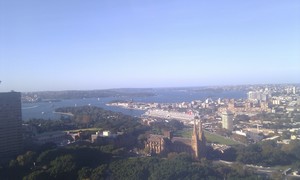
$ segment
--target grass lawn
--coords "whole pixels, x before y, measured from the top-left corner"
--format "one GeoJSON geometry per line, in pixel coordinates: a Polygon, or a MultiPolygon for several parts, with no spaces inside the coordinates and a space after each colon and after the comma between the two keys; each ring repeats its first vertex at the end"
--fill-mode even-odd
{"type": "MultiPolygon", "coordinates": [[[[222,136],[205,131],[204,133],[206,138],[208,142],[212,142],[220,144],[233,145],[240,144],[240,143],[230,139],[226,138],[222,136]]],[[[191,138],[192,134],[192,128],[185,128],[182,130],[174,132],[174,136],[189,138],[191,138]]]]}
{"type": "Polygon", "coordinates": [[[191,138],[192,134],[192,128],[184,128],[183,130],[175,131],[174,134],[175,137],[178,137],[191,138]]]}
{"type": "Polygon", "coordinates": [[[231,145],[235,145],[240,144],[240,143],[231,139],[229,139],[225,137],[215,134],[205,131],[204,134],[205,132],[205,136],[208,142],[212,142],[220,144],[231,145]]]}

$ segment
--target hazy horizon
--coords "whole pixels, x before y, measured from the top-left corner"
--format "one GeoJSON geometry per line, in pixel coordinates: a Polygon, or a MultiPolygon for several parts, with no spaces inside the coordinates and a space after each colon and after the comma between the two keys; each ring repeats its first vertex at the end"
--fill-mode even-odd
{"type": "Polygon", "coordinates": [[[31,1],[0,1],[0,82],[0,92],[13,90],[22,92],[41,91],[135,88],[193,87],[256,84],[289,84],[300,83],[300,1],[293,0],[283,1],[276,0],[272,1],[240,1],[236,0],[228,1],[141,1],[87,1],[31,1]]]}
{"type": "Polygon", "coordinates": [[[191,89],[196,88],[194,89],[211,88],[224,88],[229,87],[248,86],[256,86],[275,85],[294,85],[299,86],[300,84],[300,83],[261,83],[257,84],[231,84],[217,85],[189,86],[184,86],[156,87],[127,87],[117,88],[119,87],[113,88],[107,88],[99,89],[101,88],[83,89],[66,89],[46,90],[41,90],[25,91],[21,91],[15,90],[3,91],[0,87],[0,92],[9,92],[11,91],[24,93],[39,92],[51,92],[70,91],[108,91],[113,90],[111,91],[126,90],[145,90],[150,89],[148,90],[167,89],[191,89]]]}

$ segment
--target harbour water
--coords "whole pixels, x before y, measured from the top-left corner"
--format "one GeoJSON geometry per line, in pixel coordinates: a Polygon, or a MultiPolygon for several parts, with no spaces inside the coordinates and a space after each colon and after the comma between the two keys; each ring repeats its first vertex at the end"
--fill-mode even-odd
{"type": "Polygon", "coordinates": [[[156,89],[152,91],[156,96],[138,97],[133,98],[123,97],[115,97],[99,98],[77,99],[71,99],[54,102],[48,103],[50,102],[25,103],[22,104],[22,112],[23,120],[27,120],[35,118],[40,118],[50,120],[60,119],[60,115],[55,113],[54,112],[56,108],[63,107],[85,106],[87,105],[100,107],[109,110],[122,113],[133,116],[138,116],[142,115],[145,111],[141,110],[134,110],[119,108],[121,107],[106,106],[106,103],[110,102],[114,100],[132,100],[136,102],[145,102],[152,103],[150,102],[165,103],[190,102],[194,100],[204,100],[207,98],[217,99],[218,98],[246,98],[246,92],[242,91],[223,91],[219,92],[209,91],[199,91],[201,92],[193,91],[174,90],[166,89],[156,89]]]}

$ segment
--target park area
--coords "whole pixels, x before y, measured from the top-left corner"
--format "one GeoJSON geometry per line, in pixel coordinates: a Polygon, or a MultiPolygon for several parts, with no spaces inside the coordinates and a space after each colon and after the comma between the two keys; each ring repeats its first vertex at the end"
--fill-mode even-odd
{"type": "MultiPolygon", "coordinates": [[[[228,145],[232,145],[241,144],[238,142],[233,140],[226,137],[224,137],[220,135],[206,131],[204,131],[205,136],[207,140],[207,142],[212,143],[223,144],[228,145]]],[[[184,128],[184,129],[174,132],[174,136],[189,138],[191,138],[192,134],[192,128],[184,128]]]]}

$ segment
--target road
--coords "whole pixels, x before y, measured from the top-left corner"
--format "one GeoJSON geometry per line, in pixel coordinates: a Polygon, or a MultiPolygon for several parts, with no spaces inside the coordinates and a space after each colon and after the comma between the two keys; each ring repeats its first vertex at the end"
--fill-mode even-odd
{"type": "MultiPolygon", "coordinates": [[[[289,174],[285,175],[284,173],[287,169],[285,171],[276,169],[272,167],[266,167],[255,165],[249,164],[245,164],[244,167],[251,168],[255,170],[256,172],[265,174],[272,175],[274,173],[278,172],[282,173],[284,179],[295,178],[299,178],[300,180],[300,175],[295,175],[289,174]]],[[[214,161],[214,163],[218,163],[225,164],[230,166],[236,162],[222,161],[224,160],[217,160],[219,161],[214,161]]],[[[289,167],[288,169],[290,169],[289,167]]]]}

